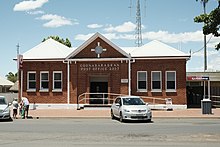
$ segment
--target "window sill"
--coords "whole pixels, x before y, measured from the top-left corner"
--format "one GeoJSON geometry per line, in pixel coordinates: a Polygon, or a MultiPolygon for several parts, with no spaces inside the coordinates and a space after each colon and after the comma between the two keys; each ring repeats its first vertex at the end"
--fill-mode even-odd
{"type": "Polygon", "coordinates": [[[174,89],[170,89],[165,91],[168,93],[170,92],[171,93],[175,93],[177,91],[174,89]]]}
{"type": "Polygon", "coordinates": [[[62,92],[62,89],[53,89],[52,92],[62,92]]]}
{"type": "Polygon", "coordinates": [[[47,89],[43,89],[39,90],[39,92],[49,92],[49,90],[47,89]]]}
{"type": "Polygon", "coordinates": [[[156,92],[160,93],[163,91],[161,90],[151,90],[151,92],[158,93],[156,92]]]}
{"type": "Polygon", "coordinates": [[[36,92],[36,89],[27,89],[29,90],[25,90],[28,92],[36,92]]]}
{"type": "Polygon", "coordinates": [[[147,90],[137,90],[137,92],[147,92],[147,90]]]}

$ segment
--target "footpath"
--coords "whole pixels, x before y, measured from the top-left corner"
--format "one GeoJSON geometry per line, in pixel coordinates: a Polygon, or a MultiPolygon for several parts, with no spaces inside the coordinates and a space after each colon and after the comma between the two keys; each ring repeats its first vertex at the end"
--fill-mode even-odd
{"type": "MultiPolygon", "coordinates": [[[[29,110],[29,116],[33,117],[33,119],[52,118],[89,118],[110,118],[110,109],[88,109],[83,110],[69,109],[38,109],[34,110],[29,110]]],[[[200,108],[196,109],[192,109],[178,110],[169,111],[163,110],[152,110],[152,115],[153,119],[156,118],[197,118],[220,119],[220,108],[213,108],[212,110],[212,114],[202,114],[202,109],[200,108]]]]}

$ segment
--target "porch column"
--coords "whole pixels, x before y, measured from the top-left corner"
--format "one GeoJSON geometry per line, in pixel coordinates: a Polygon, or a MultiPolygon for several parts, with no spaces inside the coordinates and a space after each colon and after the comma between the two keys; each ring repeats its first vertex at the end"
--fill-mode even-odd
{"type": "Polygon", "coordinates": [[[69,106],[70,103],[70,63],[68,60],[67,67],[67,102],[69,106]]]}
{"type": "Polygon", "coordinates": [[[131,93],[131,62],[129,57],[128,70],[128,94],[130,97],[131,93]]]}

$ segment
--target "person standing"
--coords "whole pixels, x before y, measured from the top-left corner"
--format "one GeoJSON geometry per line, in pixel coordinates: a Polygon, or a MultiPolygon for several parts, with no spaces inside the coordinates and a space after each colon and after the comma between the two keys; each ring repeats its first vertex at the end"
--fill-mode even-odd
{"type": "Polygon", "coordinates": [[[17,119],[17,117],[18,105],[17,98],[14,98],[12,103],[13,107],[13,118],[16,119],[17,119]]]}
{"type": "Polygon", "coordinates": [[[25,98],[23,99],[24,107],[26,114],[25,113],[26,118],[28,118],[29,104],[29,102],[27,98],[25,98]]]}

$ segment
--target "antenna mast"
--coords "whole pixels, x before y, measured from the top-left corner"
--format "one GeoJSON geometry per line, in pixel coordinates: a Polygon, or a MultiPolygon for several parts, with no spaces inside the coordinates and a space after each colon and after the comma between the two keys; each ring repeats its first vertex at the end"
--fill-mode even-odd
{"type": "Polygon", "coordinates": [[[136,41],[135,39],[135,43],[138,47],[142,46],[142,39],[141,24],[141,17],[140,4],[140,0],[137,0],[137,4],[136,17],[136,28],[135,37],[136,41]]]}

